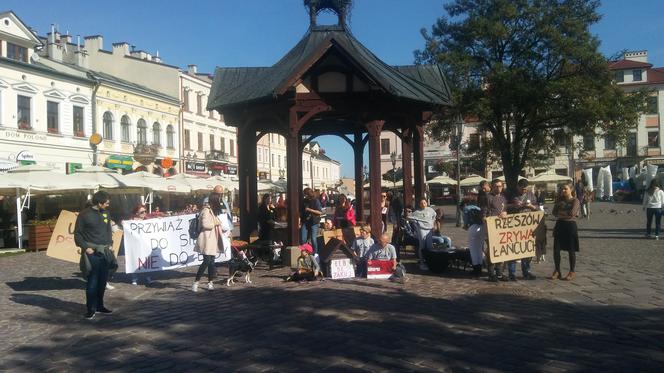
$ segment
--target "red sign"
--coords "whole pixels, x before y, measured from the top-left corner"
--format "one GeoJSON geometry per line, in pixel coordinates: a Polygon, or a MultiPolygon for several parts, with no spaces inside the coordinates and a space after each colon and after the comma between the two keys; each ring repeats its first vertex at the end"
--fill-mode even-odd
{"type": "Polygon", "coordinates": [[[173,166],[173,162],[172,158],[168,157],[165,158],[161,160],[161,165],[162,167],[167,169],[172,167],[173,166]]]}
{"type": "Polygon", "coordinates": [[[393,266],[394,264],[392,260],[367,260],[367,279],[386,279],[392,276],[393,272],[393,266]]]}

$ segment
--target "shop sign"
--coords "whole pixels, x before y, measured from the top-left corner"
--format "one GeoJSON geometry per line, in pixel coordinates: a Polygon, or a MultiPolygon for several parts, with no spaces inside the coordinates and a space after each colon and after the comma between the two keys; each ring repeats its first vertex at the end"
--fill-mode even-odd
{"type": "Polygon", "coordinates": [[[237,166],[229,165],[227,167],[227,174],[232,175],[237,175],[237,166]]]}
{"type": "Polygon", "coordinates": [[[29,151],[25,150],[19,152],[16,157],[16,160],[21,162],[25,161],[29,162],[36,163],[36,158],[34,154],[29,151]]]}
{"type": "Polygon", "coordinates": [[[205,172],[206,168],[206,166],[204,162],[185,162],[185,169],[186,171],[197,172],[205,172]]]}
{"type": "Polygon", "coordinates": [[[132,156],[118,155],[110,155],[106,160],[106,167],[108,168],[115,169],[132,170],[134,161],[132,156]]]}
{"type": "Polygon", "coordinates": [[[0,132],[0,138],[4,139],[13,140],[23,141],[40,142],[46,142],[48,139],[46,135],[34,133],[24,132],[20,132],[16,130],[9,129],[5,129],[0,132]]]}
{"type": "Polygon", "coordinates": [[[84,168],[82,167],[84,166],[80,163],[67,162],[66,165],[66,174],[72,174],[76,172],[76,170],[84,168]]]}
{"type": "Polygon", "coordinates": [[[213,163],[209,163],[208,165],[208,169],[211,170],[216,170],[225,172],[227,170],[227,166],[222,164],[213,163]]]}

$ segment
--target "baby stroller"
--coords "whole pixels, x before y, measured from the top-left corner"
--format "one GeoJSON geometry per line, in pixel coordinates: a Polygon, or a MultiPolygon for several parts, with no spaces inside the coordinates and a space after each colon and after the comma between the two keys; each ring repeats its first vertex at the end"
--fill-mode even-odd
{"type": "Polygon", "coordinates": [[[398,260],[402,259],[401,258],[400,252],[405,249],[406,246],[411,246],[415,247],[416,254],[419,244],[419,237],[418,239],[419,226],[416,221],[409,221],[404,218],[400,218],[399,225],[399,229],[393,233],[392,242],[397,249],[398,260]]]}

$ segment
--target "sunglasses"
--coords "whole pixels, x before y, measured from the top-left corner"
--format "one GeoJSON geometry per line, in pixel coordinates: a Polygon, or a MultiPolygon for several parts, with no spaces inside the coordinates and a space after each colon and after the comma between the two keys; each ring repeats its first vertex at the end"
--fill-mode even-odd
{"type": "Polygon", "coordinates": [[[144,209],[143,211],[139,211],[139,214],[146,214],[147,213],[144,209]]]}

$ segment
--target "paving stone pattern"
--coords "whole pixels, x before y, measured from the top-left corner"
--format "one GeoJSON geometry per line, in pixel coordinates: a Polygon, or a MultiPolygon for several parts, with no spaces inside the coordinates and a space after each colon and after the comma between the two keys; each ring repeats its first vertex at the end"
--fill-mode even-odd
{"type": "MultiPolygon", "coordinates": [[[[215,291],[190,292],[194,268],[155,274],[155,284],[132,286],[126,274],[116,274],[115,289],[107,292],[107,306],[115,311],[112,315],[97,315],[94,320],[84,320],[84,283],[77,275],[77,266],[37,253],[0,257],[0,370],[21,371],[342,371],[474,371],[497,372],[530,371],[557,372],[606,371],[656,372],[664,368],[664,260],[664,241],[644,239],[645,215],[637,205],[596,203],[591,219],[579,222],[582,249],[578,256],[578,277],[574,282],[552,281],[544,278],[553,271],[551,238],[546,262],[533,266],[538,280],[495,284],[470,278],[470,272],[454,269],[443,274],[421,273],[409,263],[410,280],[404,285],[378,280],[350,280],[313,283],[284,283],[285,267],[269,271],[262,265],[254,274],[254,284],[239,283],[228,289],[219,282],[215,291]]],[[[455,245],[465,246],[466,232],[453,226],[453,208],[446,206],[445,232],[453,238],[455,245]]],[[[227,274],[222,266],[220,279],[227,274]]],[[[566,255],[562,267],[567,268],[566,255]]]]}

